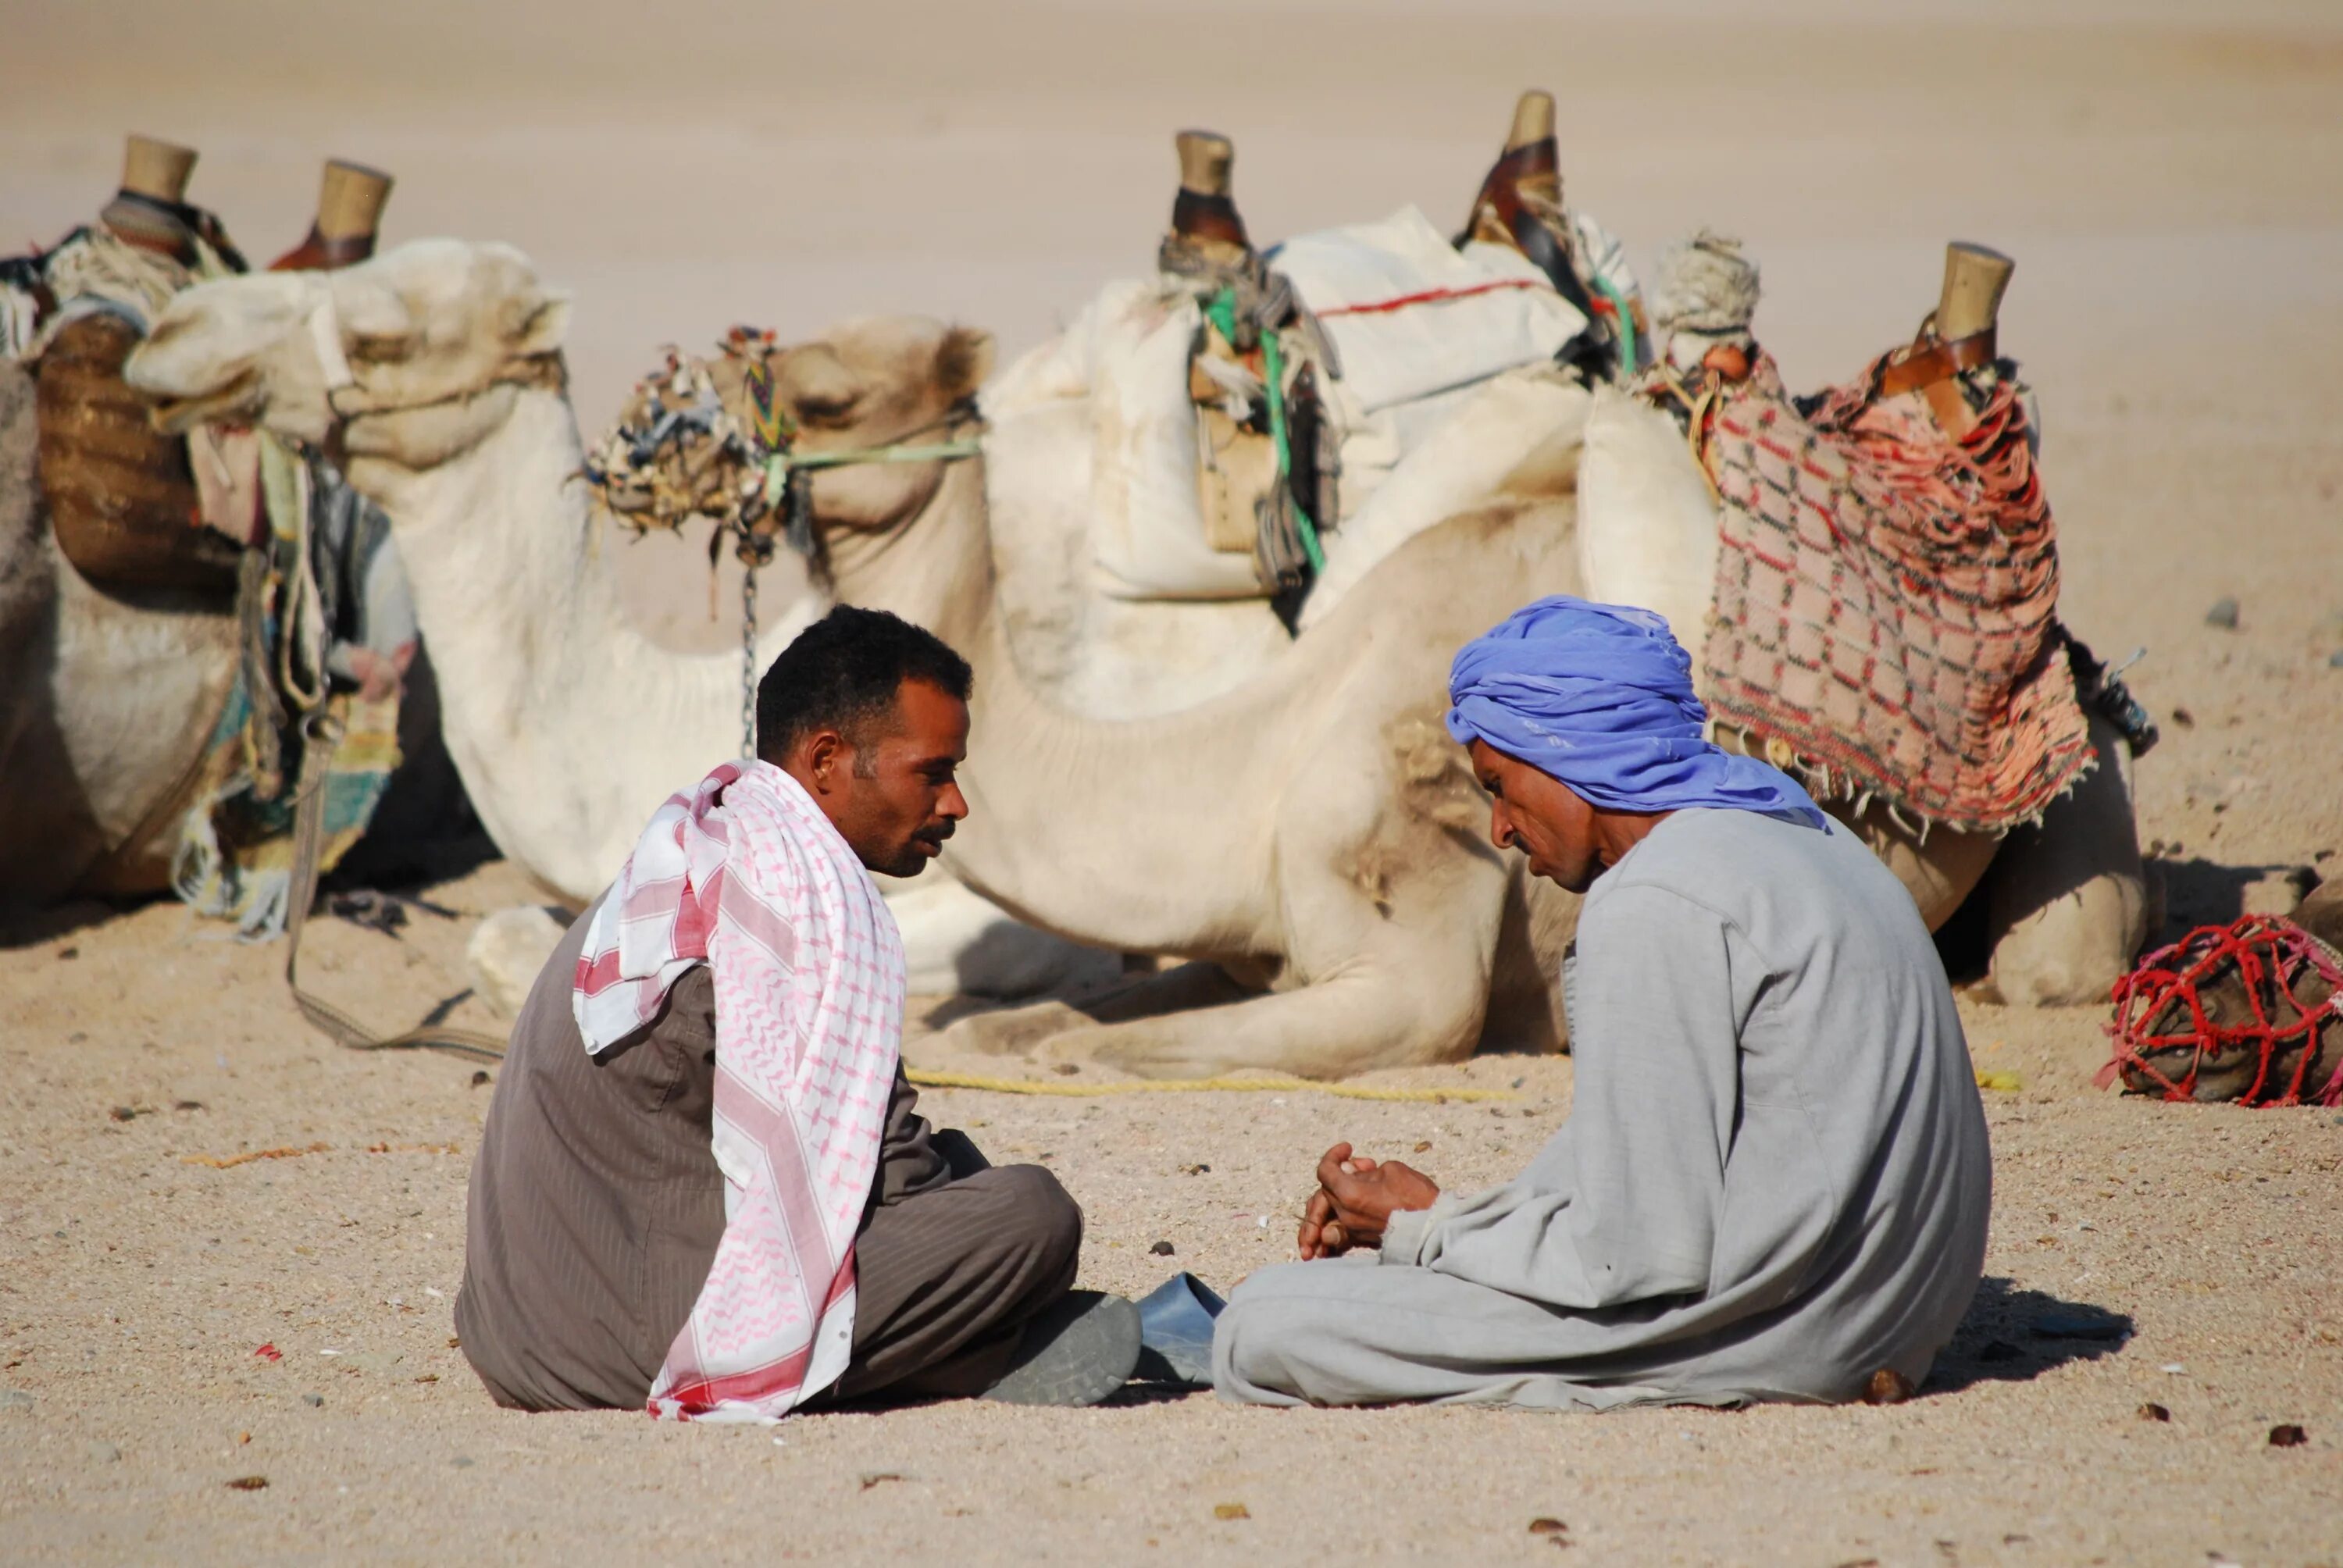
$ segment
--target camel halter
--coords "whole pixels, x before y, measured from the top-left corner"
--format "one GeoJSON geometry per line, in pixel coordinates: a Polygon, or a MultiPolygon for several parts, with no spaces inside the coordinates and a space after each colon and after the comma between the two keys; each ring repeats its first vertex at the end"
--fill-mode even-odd
{"type": "Polygon", "coordinates": [[[614,429],[588,448],[585,476],[611,516],[639,533],[703,519],[715,526],[709,544],[711,575],[727,536],[742,568],[740,756],[754,757],[758,568],[769,563],[782,541],[807,561],[817,581],[828,583],[827,543],[813,525],[809,480],[820,469],[873,465],[943,463],[980,457],[982,443],[973,436],[930,442],[920,437],[980,424],[980,416],[967,399],[885,441],[860,447],[815,451],[802,449],[800,427],[781,394],[771,366],[772,333],[735,326],[719,346],[719,352],[739,365],[744,396],[734,403],[718,391],[709,361],[668,347],[664,365],[639,382],[614,429]]]}

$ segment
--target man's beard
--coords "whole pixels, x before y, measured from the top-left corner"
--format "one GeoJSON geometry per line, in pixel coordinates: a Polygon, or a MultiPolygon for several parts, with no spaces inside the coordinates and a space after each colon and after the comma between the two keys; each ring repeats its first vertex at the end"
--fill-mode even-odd
{"type": "Polygon", "coordinates": [[[885,874],[900,878],[909,878],[920,874],[941,851],[943,842],[953,835],[954,825],[948,820],[934,828],[921,829],[910,839],[892,863],[883,869],[885,874]]]}

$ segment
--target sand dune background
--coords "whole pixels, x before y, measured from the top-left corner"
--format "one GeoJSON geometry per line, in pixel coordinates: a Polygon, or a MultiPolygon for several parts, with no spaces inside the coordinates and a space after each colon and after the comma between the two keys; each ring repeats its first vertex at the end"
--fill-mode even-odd
{"type": "MultiPolygon", "coordinates": [[[[1931,306],[1946,239],[1978,239],[2018,258],[2002,333],[2041,393],[2071,623],[2106,655],[2150,650],[2132,677],[2167,735],[2139,769],[2140,817],[2173,925],[2234,914],[2250,884],[2297,865],[2343,875],[2343,13],[2328,4],[1836,5],[898,5],[16,0],[0,12],[0,244],[45,243],[96,210],[131,129],[200,146],[192,192],[263,259],[300,236],[327,155],[395,172],[385,241],[442,234],[513,241],[578,299],[570,361],[589,434],[664,342],[704,343],[736,320],[800,335],[856,313],[913,310],[990,327],[1011,352],[1039,340],[1104,280],[1147,267],[1172,193],[1172,131],[1206,124],[1237,138],[1239,201],[1262,239],[1420,205],[1439,222],[1460,218],[1524,85],[1555,90],[1569,192],[1624,236],[1638,264],[1702,224],[1743,236],[1765,271],[1760,332],[1799,387],[1850,375],[1931,306]],[[2234,632],[2203,624],[2221,595],[2242,605],[2234,632]]],[[[492,1412],[446,1340],[461,1258],[463,1177],[487,1095],[463,1063],[330,1054],[283,1002],[271,953],[226,945],[169,907],[14,932],[0,960],[0,1554],[14,1560],[836,1558],[1552,1561],[1530,1518],[1566,1519],[1573,1561],[2333,1563],[2343,1559],[2343,1119],[2326,1111],[2179,1111],[2094,1093],[2101,1010],[2023,1014],[1963,1002],[1979,1064],[2017,1070],[2026,1088],[1991,1097],[1999,1169],[1989,1282],[1927,1398],[1895,1410],[1641,1412],[1589,1422],[1473,1412],[1262,1414],[1191,1400],[1081,1413],[956,1408],[795,1422],[780,1433],[670,1430],[628,1416],[529,1420],[492,1412]],[[2125,1314],[2136,1335],[2119,1345],[2044,1337],[2044,1317],[2083,1307],[2125,1314]],[[320,1152],[212,1170],[191,1158],[316,1143],[320,1152]],[[2308,1446],[2268,1448],[2278,1422],[2303,1422],[2308,1446]]],[[[1002,1158],[1048,1160],[1088,1207],[1087,1282],[1139,1291],[1176,1261],[1222,1285],[1281,1255],[1315,1152],[1346,1135],[1468,1186],[1515,1169],[1568,1104],[1567,1061],[1492,1059],[1396,1081],[1521,1088],[1505,1111],[1289,1098],[932,1099],[1002,1158]]],[[[425,922],[401,943],[327,921],[316,939],[321,984],[387,1020],[460,989],[464,922],[425,922]]],[[[671,540],[648,547],[641,608],[682,639],[706,635],[704,567],[671,540]]],[[[524,896],[495,866],[433,895],[468,915],[524,896]]]]}

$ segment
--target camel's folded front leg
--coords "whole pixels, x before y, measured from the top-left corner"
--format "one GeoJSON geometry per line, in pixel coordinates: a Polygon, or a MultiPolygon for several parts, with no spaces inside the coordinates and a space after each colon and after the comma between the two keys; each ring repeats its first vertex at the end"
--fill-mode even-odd
{"type": "Polygon", "coordinates": [[[1151,1077],[1207,1076],[1249,1068],[1316,1078],[1337,1078],[1370,1070],[1463,1060],[1473,1050],[1482,1032],[1506,892],[1507,872],[1493,853],[1448,840],[1389,880],[1357,878],[1349,856],[1329,864],[1316,859],[1282,890],[1295,941],[1285,980],[1272,992],[1192,1010],[1081,1025],[1050,1036],[1039,1049],[1053,1060],[1096,1061],[1151,1077]]]}
{"type": "Polygon", "coordinates": [[[2147,899],[2132,802],[2128,750],[2115,726],[2095,714],[2089,730],[2099,765],[2078,786],[2049,806],[2039,824],[2011,832],[1989,872],[1992,979],[2004,1001],[2016,1006],[2103,1003],[2115,980],[2128,970],[2147,936],[2147,899]]]}

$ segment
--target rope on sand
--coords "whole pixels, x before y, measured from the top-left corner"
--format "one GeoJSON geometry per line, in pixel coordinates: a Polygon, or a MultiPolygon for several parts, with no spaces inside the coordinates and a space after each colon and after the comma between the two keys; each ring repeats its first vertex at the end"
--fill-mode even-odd
{"type": "Polygon", "coordinates": [[[1252,1078],[1220,1077],[1189,1080],[1149,1080],[1092,1084],[1075,1084],[907,1068],[908,1079],[918,1087],[960,1089],[1005,1093],[1067,1097],[1091,1097],[1117,1094],[1213,1091],[1251,1091],[1312,1092],[1357,1100],[1393,1102],[1430,1102],[1508,1101],[1518,1097],[1507,1091],[1495,1090],[1382,1088],[1321,1082],[1291,1078],[1252,1078]]]}

